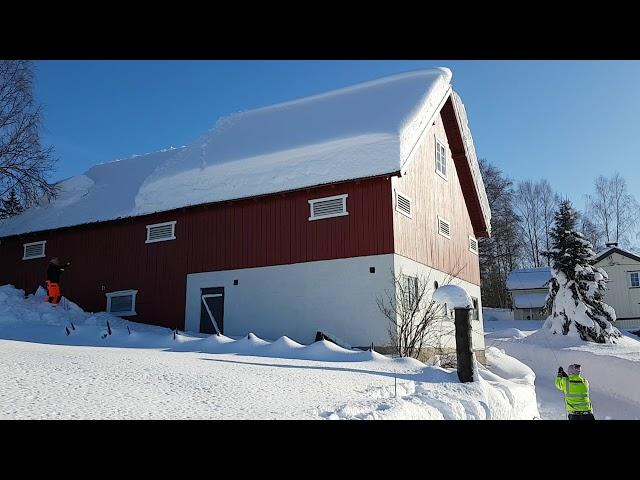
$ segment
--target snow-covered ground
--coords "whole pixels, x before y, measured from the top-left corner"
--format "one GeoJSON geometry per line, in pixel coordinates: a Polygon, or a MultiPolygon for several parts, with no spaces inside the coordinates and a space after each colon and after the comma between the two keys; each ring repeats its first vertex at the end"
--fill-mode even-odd
{"type": "Polygon", "coordinates": [[[47,304],[40,294],[24,299],[24,292],[9,286],[0,286],[0,418],[172,418],[249,419],[377,419],[437,419],[538,418],[532,369],[496,349],[489,349],[486,353],[492,368],[478,367],[478,382],[463,384],[459,382],[455,371],[423,364],[411,359],[392,359],[373,352],[347,350],[324,340],[304,347],[285,337],[270,343],[251,335],[240,339],[183,334],[176,337],[167,329],[128,322],[105,313],[89,314],[71,303],[69,310],[47,304]],[[107,320],[112,333],[108,334],[107,320]]]}
{"type": "Polygon", "coordinates": [[[566,369],[570,363],[582,364],[582,373],[590,382],[591,395],[596,419],[640,419],[640,339],[629,332],[623,332],[624,336],[614,344],[599,344],[582,341],[578,338],[551,334],[549,330],[542,328],[544,321],[488,321],[484,323],[486,346],[496,348],[528,365],[535,373],[535,384],[539,410],[543,419],[566,419],[563,394],[554,388],[554,379],[560,364],[566,369]]]}

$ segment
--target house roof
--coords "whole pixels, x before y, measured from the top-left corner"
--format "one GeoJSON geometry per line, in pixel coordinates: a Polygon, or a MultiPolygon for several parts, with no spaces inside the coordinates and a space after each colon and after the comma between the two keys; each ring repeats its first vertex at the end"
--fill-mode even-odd
{"type": "Polygon", "coordinates": [[[613,253],[617,253],[624,256],[629,258],[640,262],[640,254],[618,247],[609,247],[597,253],[594,262],[595,263],[599,262],[613,253]]]}
{"type": "Polygon", "coordinates": [[[538,289],[547,288],[547,283],[551,278],[551,267],[538,267],[540,268],[517,269],[509,273],[506,284],[508,290],[515,290],[538,289]]]}
{"type": "MultiPolygon", "coordinates": [[[[401,172],[419,138],[452,93],[450,84],[451,72],[444,67],[399,74],[314,96],[235,114],[220,119],[213,128],[190,145],[94,166],[83,174],[59,182],[60,194],[55,200],[31,208],[20,215],[0,222],[0,237],[142,215],[202,204],[252,197],[319,185],[401,172]]],[[[490,227],[490,214],[463,106],[456,95],[455,110],[465,148],[472,186],[463,185],[466,201],[477,209],[470,211],[477,231],[487,233],[490,227]]]]}

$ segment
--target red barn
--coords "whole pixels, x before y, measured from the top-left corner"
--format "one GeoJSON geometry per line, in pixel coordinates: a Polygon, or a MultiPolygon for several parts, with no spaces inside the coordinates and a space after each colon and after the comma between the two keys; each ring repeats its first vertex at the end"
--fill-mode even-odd
{"type": "Polygon", "coordinates": [[[60,196],[0,223],[0,284],[10,283],[30,293],[43,283],[48,260],[54,256],[73,262],[62,277],[63,294],[89,312],[106,310],[135,321],[198,332],[243,335],[250,332],[271,340],[284,334],[304,344],[313,341],[317,331],[325,332],[353,346],[388,345],[388,323],[375,302],[389,291],[393,275],[401,272],[409,281],[422,275],[442,284],[451,275],[477,302],[475,345],[483,351],[477,239],[490,233],[490,213],[464,108],[451,86],[449,69],[429,69],[397,75],[311,97],[233,115],[219,120],[215,127],[191,145],[94,166],[84,174],[60,182],[60,196]]]}

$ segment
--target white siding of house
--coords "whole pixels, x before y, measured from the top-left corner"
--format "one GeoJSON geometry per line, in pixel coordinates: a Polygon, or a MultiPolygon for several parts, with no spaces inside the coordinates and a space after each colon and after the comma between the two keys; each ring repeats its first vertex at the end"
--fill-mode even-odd
{"type": "Polygon", "coordinates": [[[605,295],[604,301],[615,309],[617,317],[622,318],[631,318],[631,320],[619,320],[614,324],[619,328],[628,328],[640,326],[640,288],[630,288],[629,277],[628,271],[640,271],[640,262],[614,252],[597,263],[596,266],[603,268],[607,273],[609,277],[607,284],[608,289],[605,295]]]}

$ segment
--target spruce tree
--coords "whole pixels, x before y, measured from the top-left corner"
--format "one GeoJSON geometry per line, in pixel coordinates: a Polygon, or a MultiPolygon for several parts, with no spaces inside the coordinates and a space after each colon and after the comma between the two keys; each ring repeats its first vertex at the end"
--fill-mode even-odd
{"type": "Polygon", "coordinates": [[[615,343],[615,339],[621,337],[620,331],[611,324],[617,319],[614,309],[602,301],[606,287],[607,273],[600,268],[594,268],[592,264],[595,258],[591,243],[576,229],[577,215],[569,200],[564,200],[554,216],[555,223],[550,235],[552,242],[552,248],[544,254],[550,259],[552,275],[549,285],[549,294],[544,308],[550,313],[544,326],[555,334],[560,332],[565,335],[578,333],[582,340],[600,343],[615,343]]]}
{"type": "Polygon", "coordinates": [[[0,207],[0,218],[6,218],[23,213],[24,209],[19,199],[18,198],[14,189],[12,189],[9,194],[7,198],[2,200],[2,203],[0,207]]]}

